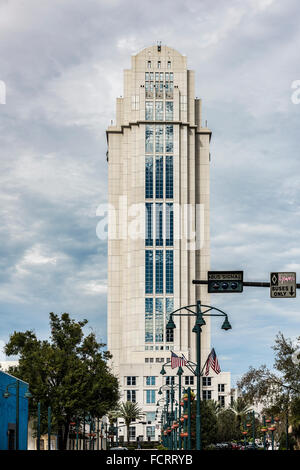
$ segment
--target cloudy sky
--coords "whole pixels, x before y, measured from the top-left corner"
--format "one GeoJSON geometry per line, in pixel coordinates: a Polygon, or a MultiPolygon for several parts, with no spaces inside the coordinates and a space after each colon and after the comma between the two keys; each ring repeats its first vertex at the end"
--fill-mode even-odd
{"type": "MultiPolygon", "coordinates": [[[[0,96],[1,169],[0,282],[0,360],[5,361],[3,346],[14,330],[34,329],[40,337],[48,337],[48,312],[70,312],[75,319],[86,318],[100,340],[106,341],[106,242],[96,238],[97,206],[107,201],[106,128],[115,115],[115,98],[123,94],[123,68],[130,68],[130,55],[159,41],[187,55],[189,67],[196,71],[196,94],[203,99],[203,114],[213,132],[211,155],[211,239],[212,269],[242,269],[246,280],[268,281],[270,271],[296,271],[300,282],[300,162],[299,155],[300,105],[291,84],[300,79],[299,53],[300,47],[300,3],[296,0],[236,0],[211,2],[207,0],[143,0],[0,0],[0,80],[6,87],[6,101],[0,96]]],[[[219,355],[222,369],[232,371],[233,382],[251,365],[272,364],[273,356],[271,346],[278,331],[293,339],[300,334],[300,292],[297,299],[269,299],[269,289],[247,287],[243,294],[211,296],[211,303],[228,312],[234,330],[225,333],[214,324],[212,341],[219,355]]]]}

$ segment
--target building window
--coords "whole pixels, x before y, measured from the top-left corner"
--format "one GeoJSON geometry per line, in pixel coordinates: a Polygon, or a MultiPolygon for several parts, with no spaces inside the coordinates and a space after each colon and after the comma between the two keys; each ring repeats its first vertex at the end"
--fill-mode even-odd
{"type": "Polygon", "coordinates": [[[153,299],[151,298],[146,298],[145,301],[145,342],[148,343],[153,343],[153,299]]]}
{"type": "Polygon", "coordinates": [[[151,60],[147,61],[147,68],[150,69],[151,67],[151,61],[149,61],[151,60]]]}
{"type": "Polygon", "coordinates": [[[149,125],[146,125],[145,134],[145,149],[146,153],[153,153],[153,135],[154,129],[153,131],[153,126],[149,125]]]}
{"type": "Polygon", "coordinates": [[[173,294],[173,251],[167,250],[166,251],[166,293],[169,294],[173,294]]]}
{"type": "Polygon", "coordinates": [[[165,174],[166,186],[166,199],[173,199],[173,156],[168,156],[168,154],[165,158],[165,168],[166,176],[165,174]]]}
{"type": "Polygon", "coordinates": [[[145,245],[148,246],[152,246],[153,244],[153,213],[152,209],[153,205],[152,203],[146,203],[145,206],[146,211],[145,224],[145,245]]]}
{"type": "Polygon", "coordinates": [[[173,203],[167,203],[166,206],[166,246],[173,246],[174,235],[173,230],[173,203]]]}
{"type": "Polygon", "coordinates": [[[152,294],[153,292],[153,252],[149,250],[146,250],[145,253],[145,290],[146,294],[152,294]]]}
{"type": "Polygon", "coordinates": [[[212,396],[212,394],[211,390],[205,390],[202,392],[203,396],[203,400],[211,400],[212,396]]]}
{"type": "Polygon", "coordinates": [[[164,120],[163,119],[163,102],[161,101],[156,101],[155,104],[155,120],[160,121],[164,120]]]}
{"type": "Polygon", "coordinates": [[[129,440],[131,440],[135,441],[136,439],[136,429],[135,427],[131,427],[130,425],[129,430],[129,440]]]}
{"type": "Polygon", "coordinates": [[[135,403],[136,401],[136,391],[134,390],[127,390],[126,393],[126,397],[127,401],[135,403]]]}
{"type": "Polygon", "coordinates": [[[173,125],[166,125],[166,152],[173,152],[173,125]]]}
{"type": "Polygon", "coordinates": [[[167,376],[165,377],[166,381],[166,385],[175,385],[175,377],[173,376],[167,376]]]}
{"type": "MultiPolygon", "coordinates": [[[[155,152],[158,153],[163,153],[163,126],[156,126],[155,129],[155,152]]],[[[172,138],[173,140],[173,135],[172,138]]]]}
{"type": "Polygon", "coordinates": [[[181,111],[187,111],[187,96],[183,95],[181,95],[180,100],[180,107],[181,111]]]}
{"type": "Polygon", "coordinates": [[[156,257],[155,266],[155,275],[156,281],[155,290],[156,294],[163,294],[163,251],[158,249],[155,253],[155,259],[156,257]]]}
{"type": "Polygon", "coordinates": [[[163,197],[163,156],[156,156],[156,169],[155,183],[156,181],[155,194],[157,199],[162,199],[163,197]]]}
{"type": "Polygon", "coordinates": [[[146,379],[146,385],[149,386],[154,385],[155,387],[156,383],[156,377],[154,376],[147,376],[146,379]]]}
{"type": "Polygon", "coordinates": [[[211,386],[211,377],[203,377],[202,380],[202,385],[205,386],[211,386]]]}
{"type": "Polygon", "coordinates": [[[218,392],[225,392],[225,384],[218,384],[218,392]]]}
{"type": "Polygon", "coordinates": [[[157,64],[157,68],[160,69],[161,67],[161,61],[158,61],[157,64]]]}
{"type": "Polygon", "coordinates": [[[139,95],[135,95],[133,96],[132,97],[132,110],[139,110],[139,95]]]}
{"type": "Polygon", "coordinates": [[[173,73],[171,72],[166,72],[165,77],[165,86],[166,98],[169,99],[173,99],[173,73]]]}
{"type": "Polygon", "coordinates": [[[161,203],[156,203],[156,246],[163,246],[163,204],[161,203]]]}
{"type": "Polygon", "coordinates": [[[166,104],[166,115],[165,117],[167,121],[172,121],[173,119],[173,102],[171,101],[167,101],[166,104]]]}
{"type": "Polygon", "coordinates": [[[218,401],[221,407],[225,407],[225,396],[221,395],[219,396],[218,397],[218,401]]]}
{"type": "Polygon", "coordinates": [[[148,120],[153,120],[153,101],[146,101],[145,104],[145,119],[148,120]]]}
{"type": "Polygon", "coordinates": [[[128,386],[135,386],[136,384],[136,377],[134,376],[127,376],[126,378],[126,382],[128,386]]]}
{"type": "Polygon", "coordinates": [[[167,64],[167,68],[170,69],[171,69],[171,61],[168,61],[167,64]]]}
{"type": "Polygon", "coordinates": [[[156,393],[155,390],[146,390],[146,403],[148,404],[152,404],[156,403],[155,397],[156,393]]]}
{"type": "MultiPolygon", "coordinates": [[[[174,311],[174,302],[173,298],[166,298],[166,324],[169,320],[170,314],[171,313],[174,311]]],[[[174,330],[172,329],[166,329],[166,342],[169,343],[174,341],[174,330]]]]}
{"type": "Polygon", "coordinates": [[[149,424],[153,422],[155,422],[155,412],[147,412],[146,415],[146,422],[149,424]]]}
{"type": "Polygon", "coordinates": [[[145,159],[145,198],[149,198],[152,199],[153,197],[153,157],[147,156],[145,159]]]}
{"type": "Polygon", "coordinates": [[[154,440],[155,438],[155,426],[147,426],[146,429],[146,435],[148,440],[154,440]]]}
{"type": "Polygon", "coordinates": [[[194,385],[194,376],[185,376],[185,385],[194,385]]]}
{"type": "Polygon", "coordinates": [[[163,342],[164,321],[163,311],[163,299],[159,298],[156,298],[155,301],[155,341],[158,342],[163,342]]]}

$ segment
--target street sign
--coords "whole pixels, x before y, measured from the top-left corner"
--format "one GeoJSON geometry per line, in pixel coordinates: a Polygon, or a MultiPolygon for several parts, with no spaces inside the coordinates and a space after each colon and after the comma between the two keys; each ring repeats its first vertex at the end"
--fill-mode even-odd
{"type": "Polygon", "coordinates": [[[270,272],[270,298],[296,298],[296,272],[270,272]]]}
{"type": "Polygon", "coordinates": [[[243,291],[243,271],[208,271],[208,293],[228,293],[239,292],[239,293],[243,291]]]}

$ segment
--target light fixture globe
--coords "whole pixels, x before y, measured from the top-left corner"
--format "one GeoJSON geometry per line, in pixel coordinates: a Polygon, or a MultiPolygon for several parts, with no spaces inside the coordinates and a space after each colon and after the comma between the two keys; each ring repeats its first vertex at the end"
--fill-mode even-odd
{"type": "Polygon", "coordinates": [[[227,315],[226,317],[221,328],[222,329],[224,329],[226,331],[232,329],[231,325],[228,320],[228,319],[227,315]]]}
{"type": "Polygon", "coordinates": [[[176,326],[173,320],[173,318],[174,317],[170,316],[169,320],[166,326],[166,329],[172,330],[176,328],[176,326]]]}

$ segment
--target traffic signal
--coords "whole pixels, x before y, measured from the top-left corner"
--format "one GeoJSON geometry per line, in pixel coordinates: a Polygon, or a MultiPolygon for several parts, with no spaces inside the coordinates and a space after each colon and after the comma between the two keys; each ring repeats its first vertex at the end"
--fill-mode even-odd
{"type": "Polygon", "coordinates": [[[239,293],[243,291],[243,271],[208,271],[208,293],[226,293],[226,292],[230,293],[239,292],[239,293]]]}

